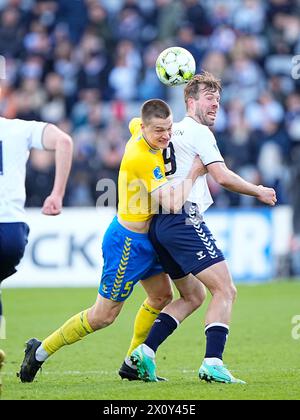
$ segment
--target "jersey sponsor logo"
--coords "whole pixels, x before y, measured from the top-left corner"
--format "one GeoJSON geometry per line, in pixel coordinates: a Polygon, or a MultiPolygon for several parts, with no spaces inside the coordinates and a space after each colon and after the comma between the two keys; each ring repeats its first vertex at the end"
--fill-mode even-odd
{"type": "Polygon", "coordinates": [[[172,134],[172,135],[176,136],[180,136],[178,135],[182,136],[184,134],[184,130],[176,129],[178,130],[175,130],[172,134]]]}
{"type": "Polygon", "coordinates": [[[161,171],[161,169],[158,165],[153,171],[153,176],[154,174],[155,179],[159,180],[163,179],[163,175],[161,171]]]}

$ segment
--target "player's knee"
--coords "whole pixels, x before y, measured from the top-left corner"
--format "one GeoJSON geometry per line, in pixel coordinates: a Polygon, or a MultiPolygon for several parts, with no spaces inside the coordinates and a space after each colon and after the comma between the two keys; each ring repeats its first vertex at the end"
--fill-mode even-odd
{"type": "Polygon", "coordinates": [[[116,314],[113,312],[102,313],[95,311],[91,311],[90,315],[89,316],[89,323],[91,327],[94,331],[105,328],[106,327],[112,324],[116,318],[116,314]]]}
{"type": "Polygon", "coordinates": [[[235,286],[233,284],[231,287],[231,298],[233,303],[236,299],[237,297],[237,290],[235,286]]]}
{"type": "Polygon", "coordinates": [[[157,296],[152,296],[148,298],[149,305],[156,309],[162,309],[171,302],[172,302],[173,298],[173,292],[171,289],[164,292],[164,293],[157,296]]]}
{"type": "Polygon", "coordinates": [[[223,293],[225,297],[225,299],[233,303],[235,300],[237,295],[237,291],[236,287],[232,284],[228,286],[223,290],[223,293]]]}
{"type": "Polygon", "coordinates": [[[173,292],[171,288],[170,290],[166,291],[164,295],[163,295],[161,299],[162,299],[162,304],[165,306],[172,302],[173,298],[173,292]]]}
{"type": "Polygon", "coordinates": [[[112,324],[116,318],[116,315],[111,313],[109,314],[102,320],[102,324],[103,326],[102,328],[106,327],[112,324]]]}

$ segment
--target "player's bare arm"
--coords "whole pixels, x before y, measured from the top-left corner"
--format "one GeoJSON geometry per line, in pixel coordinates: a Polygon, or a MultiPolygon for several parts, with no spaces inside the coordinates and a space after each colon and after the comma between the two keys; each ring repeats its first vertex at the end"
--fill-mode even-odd
{"type": "Polygon", "coordinates": [[[175,187],[172,186],[167,183],[166,185],[158,189],[152,193],[152,197],[162,206],[164,210],[169,211],[173,213],[180,211],[186,201],[193,186],[195,182],[198,177],[205,174],[207,170],[198,156],[197,155],[194,159],[192,166],[187,176],[180,184],[175,187]]]}
{"type": "Polygon", "coordinates": [[[46,150],[55,151],[55,177],[53,189],[51,193],[44,202],[42,212],[47,215],[56,215],[60,214],[62,208],[62,204],[68,177],[70,172],[73,152],[73,143],[71,137],[55,126],[51,124],[48,124],[45,129],[43,135],[43,144],[46,150]]]}
{"type": "Polygon", "coordinates": [[[238,193],[256,197],[260,201],[265,204],[272,206],[274,206],[277,202],[275,189],[271,188],[265,187],[261,185],[258,186],[246,181],[238,175],[229,169],[227,167],[224,163],[220,162],[216,162],[211,164],[207,166],[208,171],[217,183],[230,191],[238,193]]]}

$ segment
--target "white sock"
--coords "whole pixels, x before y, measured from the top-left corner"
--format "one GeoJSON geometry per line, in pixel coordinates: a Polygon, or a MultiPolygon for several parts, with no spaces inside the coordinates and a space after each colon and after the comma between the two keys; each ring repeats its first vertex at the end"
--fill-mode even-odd
{"type": "Polygon", "coordinates": [[[49,356],[49,355],[43,348],[41,344],[36,351],[35,356],[36,360],[40,362],[44,362],[49,356]]]}
{"type": "Polygon", "coordinates": [[[204,361],[207,365],[212,366],[212,365],[217,366],[223,366],[223,361],[221,359],[217,358],[204,358],[204,361]]]}
{"type": "Polygon", "coordinates": [[[153,359],[155,358],[155,354],[153,350],[148,346],[146,344],[142,344],[144,353],[149,357],[153,359]]]}

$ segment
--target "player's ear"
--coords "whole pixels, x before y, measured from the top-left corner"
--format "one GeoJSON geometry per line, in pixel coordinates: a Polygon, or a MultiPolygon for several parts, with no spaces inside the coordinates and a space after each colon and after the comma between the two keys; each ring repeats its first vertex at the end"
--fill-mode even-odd
{"type": "Polygon", "coordinates": [[[187,109],[190,110],[194,110],[194,107],[195,101],[193,97],[188,97],[187,100],[187,109]]]}

